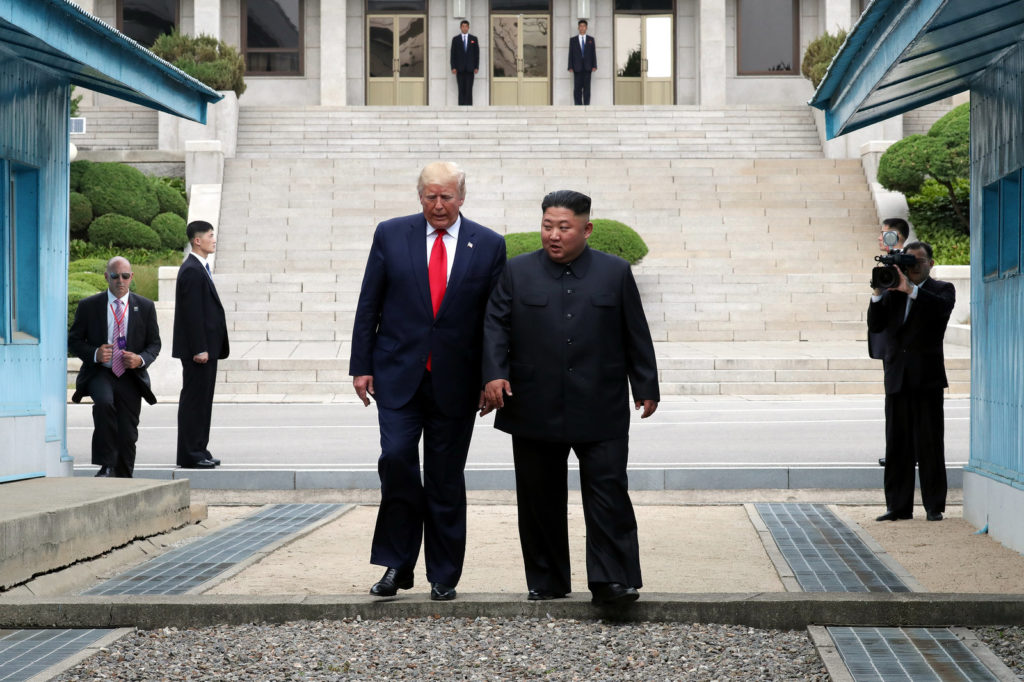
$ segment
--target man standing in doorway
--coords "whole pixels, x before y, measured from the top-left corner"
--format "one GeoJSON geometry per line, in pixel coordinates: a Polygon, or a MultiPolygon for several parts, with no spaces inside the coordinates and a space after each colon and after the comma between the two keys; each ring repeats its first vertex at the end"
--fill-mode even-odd
{"type": "Polygon", "coordinates": [[[462,20],[460,24],[460,34],[456,35],[452,40],[450,55],[450,64],[452,72],[457,77],[458,93],[458,105],[472,105],[472,94],[474,75],[478,72],[479,64],[479,45],[477,37],[469,33],[470,23],[466,20],[462,20]]]}
{"type": "Polygon", "coordinates": [[[183,381],[178,408],[177,465],[183,468],[211,469],[220,464],[220,460],[212,457],[208,445],[218,360],[228,358],[229,346],[224,309],[214,285],[208,258],[217,250],[213,225],[204,221],[192,221],[186,229],[191,248],[177,274],[172,356],[181,360],[183,381]]]}
{"type": "Polygon", "coordinates": [[[570,39],[568,63],[568,70],[574,74],[574,88],[573,93],[575,105],[590,105],[590,97],[591,75],[597,69],[596,50],[596,45],[593,37],[587,35],[588,23],[586,19],[580,19],[578,23],[579,35],[570,39]]]}

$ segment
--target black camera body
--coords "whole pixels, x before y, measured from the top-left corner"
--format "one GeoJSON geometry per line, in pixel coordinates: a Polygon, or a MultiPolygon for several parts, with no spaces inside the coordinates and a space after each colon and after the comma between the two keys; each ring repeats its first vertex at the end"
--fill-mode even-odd
{"type": "Polygon", "coordinates": [[[874,289],[884,290],[899,286],[900,278],[896,268],[903,270],[916,264],[916,257],[898,249],[894,249],[887,254],[875,256],[874,260],[881,264],[873,268],[870,286],[874,289]]]}

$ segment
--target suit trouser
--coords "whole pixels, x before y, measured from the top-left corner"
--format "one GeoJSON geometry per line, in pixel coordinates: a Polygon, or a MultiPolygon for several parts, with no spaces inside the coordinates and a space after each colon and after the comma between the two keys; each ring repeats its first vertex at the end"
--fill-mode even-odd
{"type": "Polygon", "coordinates": [[[574,103],[577,105],[590,105],[590,100],[591,80],[592,72],[588,70],[574,71],[574,103]]]}
{"type": "Polygon", "coordinates": [[[476,414],[453,417],[444,414],[436,402],[429,372],[425,372],[416,393],[409,403],[397,409],[378,407],[381,448],[378,469],[381,482],[381,498],[372,545],[370,560],[372,564],[409,571],[415,566],[422,540],[428,581],[454,587],[458,584],[463,568],[466,539],[466,494],[464,470],[476,414]],[[421,481],[419,447],[421,435],[423,440],[423,468],[421,481]]]}
{"type": "Polygon", "coordinates": [[[473,71],[457,71],[456,76],[458,88],[458,105],[472,105],[472,95],[474,76],[473,71]]]}
{"type": "Polygon", "coordinates": [[[944,456],[943,389],[926,389],[885,395],[886,430],[886,463],[884,473],[884,484],[887,509],[899,515],[912,516],[914,499],[916,462],[920,482],[923,506],[930,513],[941,513],[945,511],[947,485],[944,456]]]}
{"type": "Polygon", "coordinates": [[[182,370],[183,383],[180,395],[177,417],[177,465],[188,467],[211,456],[208,446],[217,369],[217,359],[211,359],[206,363],[196,363],[190,358],[182,358],[182,370]]]}
{"type": "Polygon", "coordinates": [[[515,465],[520,538],[529,589],[555,593],[569,593],[571,589],[567,510],[567,462],[570,449],[574,450],[579,460],[581,490],[586,533],[586,565],[589,585],[614,582],[639,588],[642,584],[636,521],[628,491],[626,467],[628,456],[628,438],[582,443],[548,442],[512,436],[515,465]]]}
{"type": "Polygon", "coordinates": [[[120,377],[116,377],[111,370],[105,367],[97,367],[97,373],[89,380],[88,389],[94,403],[92,411],[94,426],[92,441],[92,463],[109,468],[115,477],[132,477],[136,455],[136,446],[141,405],[141,396],[132,370],[128,370],[120,377]]]}

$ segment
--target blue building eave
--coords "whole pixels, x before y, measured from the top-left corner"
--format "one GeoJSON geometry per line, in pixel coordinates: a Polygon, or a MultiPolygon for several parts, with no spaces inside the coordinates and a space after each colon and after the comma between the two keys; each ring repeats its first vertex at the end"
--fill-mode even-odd
{"type": "Polygon", "coordinates": [[[825,112],[826,132],[829,139],[970,89],[974,78],[1024,38],[1024,0],[874,0],[851,31],[809,103],[825,112]]]}
{"type": "Polygon", "coordinates": [[[158,57],[146,49],[67,0],[0,0],[0,54],[29,62],[74,84],[121,99],[203,123],[206,119],[206,105],[219,101],[223,96],[158,57]]]}

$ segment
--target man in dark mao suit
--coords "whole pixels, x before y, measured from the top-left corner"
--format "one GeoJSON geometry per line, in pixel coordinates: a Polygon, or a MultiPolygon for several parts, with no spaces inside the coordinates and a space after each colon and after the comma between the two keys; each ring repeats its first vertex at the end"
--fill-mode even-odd
{"type": "Polygon", "coordinates": [[[133,274],[129,260],[115,256],[108,263],[104,274],[109,286],[107,290],[80,301],[68,337],[69,348],[83,363],[76,379],[76,390],[71,400],[77,404],[85,395],[92,396],[94,429],[92,441],[92,463],[100,466],[97,477],[133,477],[140,410],[142,397],[150,404],[157,403],[149,383],[148,368],[158,356],[161,346],[155,306],[152,301],[128,291],[133,274]]]}
{"type": "Polygon", "coordinates": [[[947,489],[944,455],[943,389],[948,386],[944,365],[943,340],[948,320],[955,303],[955,287],[950,283],[929,278],[933,263],[931,246],[925,242],[914,242],[906,246],[905,252],[916,257],[916,265],[899,272],[900,284],[883,292],[875,288],[868,311],[868,327],[871,332],[884,332],[884,370],[886,429],[886,450],[884,482],[887,511],[876,520],[893,521],[912,518],[915,484],[915,462],[919,473],[923,505],[929,522],[941,520],[945,508],[947,489]]]}
{"type": "Polygon", "coordinates": [[[627,261],[588,248],[590,197],[565,189],[545,196],[541,232],[543,249],[511,259],[490,298],[485,319],[483,371],[486,382],[484,413],[497,407],[495,427],[511,434],[516,474],[520,534],[530,600],[561,598],[571,592],[567,519],[567,457],[571,448],[579,459],[582,499],[587,532],[586,554],[588,582],[595,604],[621,604],[636,600],[642,585],[636,522],[628,492],[629,384],[642,419],[654,413],[660,398],[654,348],[639,293],[627,261]]]}
{"type": "Polygon", "coordinates": [[[185,228],[192,249],[180,267],[177,275],[172,355],[181,360],[183,381],[178,410],[177,465],[183,468],[212,468],[220,464],[220,460],[213,457],[208,449],[208,445],[218,360],[229,356],[229,343],[224,308],[214,285],[208,259],[217,249],[213,225],[204,221],[193,221],[185,228]]]}
{"type": "Polygon", "coordinates": [[[584,19],[580,19],[578,23],[579,35],[570,39],[568,57],[568,70],[574,74],[574,104],[579,105],[590,105],[590,87],[592,73],[597,70],[596,47],[594,38],[586,34],[589,23],[584,19]]]}
{"type": "Polygon", "coordinates": [[[431,600],[453,600],[463,567],[466,538],[466,502],[464,469],[477,410],[482,404],[480,357],[483,316],[488,297],[506,261],[505,241],[500,235],[460,215],[465,196],[465,173],[454,163],[431,163],[421,171],[417,188],[423,212],[379,223],[376,228],[360,292],[353,329],[350,365],[355,391],[365,405],[376,399],[382,452],[377,463],[381,482],[381,500],[371,550],[370,563],[386,567],[384,575],[369,591],[376,596],[393,596],[399,590],[413,587],[413,574],[422,540],[431,600]],[[423,470],[421,483],[419,444],[423,438],[423,470]]]}
{"type": "Polygon", "coordinates": [[[476,36],[469,34],[469,23],[466,19],[460,22],[460,33],[452,38],[450,54],[450,67],[457,80],[459,105],[472,105],[472,93],[474,77],[479,67],[479,43],[476,36]]]}

